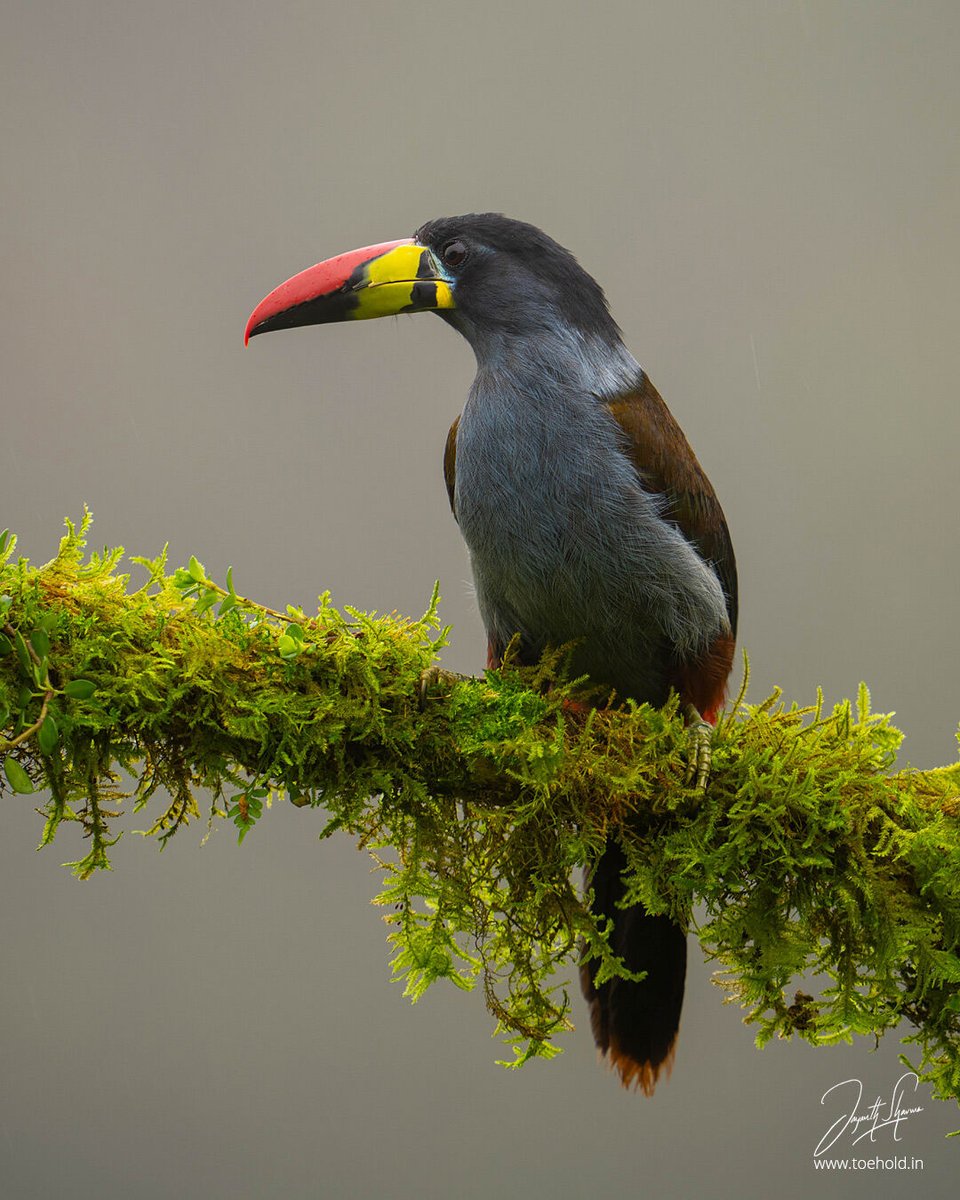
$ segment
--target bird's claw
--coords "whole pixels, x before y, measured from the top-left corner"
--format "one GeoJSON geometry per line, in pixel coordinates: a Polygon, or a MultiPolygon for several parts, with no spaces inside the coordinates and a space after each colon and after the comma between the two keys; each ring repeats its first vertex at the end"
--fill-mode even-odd
{"type": "Polygon", "coordinates": [[[452,687],[452,685],[465,677],[446,670],[434,664],[421,672],[418,691],[418,702],[420,710],[424,711],[429,693],[441,686],[452,687]]]}
{"type": "Polygon", "coordinates": [[[694,785],[697,790],[705,791],[709,780],[712,761],[712,747],[713,727],[705,721],[696,707],[692,704],[686,704],[684,708],[684,715],[687,722],[690,741],[689,759],[684,781],[688,785],[695,780],[694,785]]]}

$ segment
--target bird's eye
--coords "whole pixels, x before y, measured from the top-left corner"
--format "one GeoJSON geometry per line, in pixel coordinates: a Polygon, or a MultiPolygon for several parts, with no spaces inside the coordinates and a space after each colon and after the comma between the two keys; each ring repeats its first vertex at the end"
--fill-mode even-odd
{"type": "Polygon", "coordinates": [[[465,244],[459,240],[453,240],[444,246],[441,253],[444,262],[451,267],[457,267],[465,261],[468,252],[465,244]]]}

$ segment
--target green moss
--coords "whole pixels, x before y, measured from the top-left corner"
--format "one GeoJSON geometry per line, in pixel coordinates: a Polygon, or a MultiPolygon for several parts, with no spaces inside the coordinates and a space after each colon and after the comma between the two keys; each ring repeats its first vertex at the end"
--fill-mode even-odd
{"type": "Polygon", "coordinates": [[[760,705],[738,704],[716,729],[711,780],[705,793],[685,785],[687,735],[675,705],[598,710],[566,703],[577,688],[559,679],[560,654],[531,671],[513,667],[433,687],[421,703],[420,681],[444,641],[434,599],[419,622],[336,609],[322,596],[317,614],[271,612],[210,581],[198,561],[168,574],[165,558],[137,559],[148,581],[137,589],[118,571],[121,550],[85,555],[88,515],[43,568],[12,558],[13,539],[0,537],[0,726],[7,790],[48,789],[42,845],[74,826],[87,838],[87,854],[70,865],[81,879],[108,866],[117,817],[126,807],[149,812],[147,832],[164,841],[200,814],[200,794],[212,817],[229,817],[243,840],[277,797],[325,810],[324,836],[342,828],[378,858],[394,968],[413,1000],[439,978],[469,989],[479,981],[515,1064],[556,1053],[555,1035],[570,1027],[567,988],[584,942],[607,975],[623,971],[583,902],[577,868],[594,862],[611,833],[622,840],[628,863],[628,899],[688,921],[696,905],[705,918],[695,933],[720,968],[718,982],[758,1028],[757,1042],[795,1035],[817,1044],[883,1033],[906,1019],[913,1023],[919,1071],[941,1098],[960,1097],[960,769],[893,771],[901,736],[885,716],[871,712],[865,686],[855,705],[787,707],[776,694],[760,705]],[[790,990],[799,977],[825,979],[818,997],[790,990]],[[121,771],[137,780],[132,794],[120,789],[121,771]]]}

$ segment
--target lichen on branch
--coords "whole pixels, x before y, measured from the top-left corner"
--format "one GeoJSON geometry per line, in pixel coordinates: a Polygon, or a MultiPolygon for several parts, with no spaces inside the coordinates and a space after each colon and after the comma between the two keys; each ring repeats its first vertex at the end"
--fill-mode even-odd
{"type": "Polygon", "coordinates": [[[13,556],[15,538],[0,535],[0,753],[6,790],[43,799],[43,846],[72,825],[87,839],[88,853],[69,865],[81,879],[107,867],[125,809],[138,813],[162,844],[202,812],[234,822],[242,841],[275,799],[324,811],[323,837],[343,829],[378,858],[395,972],[414,1000],[439,978],[469,989],[479,981],[516,1064],[556,1053],[555,1036],[570,1027],[568,983],[585,945],[605,975],[623,971],[584,902],[578,868],[595,863],[609,835],[620,838],[628,864],[627,899],[689,923],[719,971],[717,981],[758,1028],[758,1042],[795,1034],[817,1045],[885,1032],[908,1019],[919,1054],[917,1069],[941,1099],[960,1095],[960,765],[925,772],[893,769],[901,735],[884,715],[873,713],[863,684],[855,704],[787,706],[777,693],[756,706],[741,701],[717,725],[707,792],[685,784],[687,737],[676,703],[596,709],[569,702],[577,683],[563,680],[559,652],[533,670],[509,665],[476,679],[441,679],[423,693],[420,683],[445,640],[435,596],[419,621],[337,609],[322,595],[316,614],[271,611],[208,578],[199,561],[168,573],[166,557],[131,559],[146,576],[137,587],[119,570],[122,550],[86,553],[89,513],[77,529],[69,522],[56,559],[39,568],[13,556]],[[798,979],[827,980],[816,997],[795,989],[798,979]]]}

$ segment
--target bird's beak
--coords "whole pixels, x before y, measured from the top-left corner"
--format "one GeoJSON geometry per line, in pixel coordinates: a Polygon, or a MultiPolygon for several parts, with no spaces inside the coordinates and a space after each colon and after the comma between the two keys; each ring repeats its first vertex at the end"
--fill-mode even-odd
{"type": "Polygon", "coordinates": [[[455,308],[451,282],[445,278],[431,250],[409,238],[362,248],[342,254],[306,269],[278,286],[258,304],[247,322],[244,340],[246,344],[252,336],[279,329],[354,319],[372,318],[403,313],[455,308]]]}

